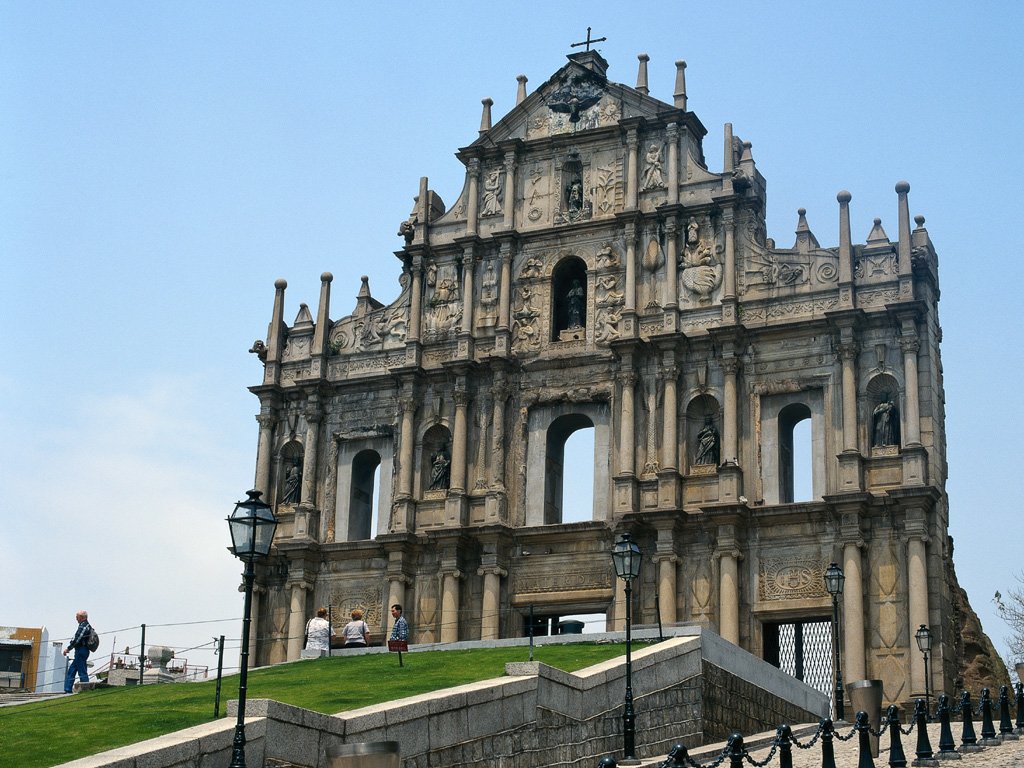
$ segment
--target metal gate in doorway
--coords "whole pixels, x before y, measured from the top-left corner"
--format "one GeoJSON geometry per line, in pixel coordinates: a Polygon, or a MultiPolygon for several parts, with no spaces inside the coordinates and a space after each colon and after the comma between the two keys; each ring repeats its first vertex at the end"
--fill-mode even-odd
{"type": "Polygon", "coordinates": [[[831,620],[813,618],[786,622],[768,622],[763,625],[764,659],[775,666],[827,695],[831,695],[834,687],[832,634],[831,620]]]}

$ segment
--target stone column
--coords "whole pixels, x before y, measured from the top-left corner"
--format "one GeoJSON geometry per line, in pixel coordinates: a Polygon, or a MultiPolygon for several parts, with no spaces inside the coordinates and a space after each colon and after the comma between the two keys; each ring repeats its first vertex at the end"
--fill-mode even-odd
{"type": "Polygon", "coordinates": [[[739,361],[734,357],[729,357],[722,360],[722,367],[724,375],[723,393],[724,397],[723,414],[723,433],[721,463],[738,463],[738,412],[737,381],[739,366],[739,361]]]}
{"type": "Polygon", "coordinates": [[[414,419],[417,403],[411,392],[407,392],[399,400],[399,406],[401,414],[400,452],[399,459],[398,486],[398,498],[406,498],[411,497],[413,492],[414,442],[414,419]]]}
{"type": "Polygon", "coordinates": [[[899,181],[895,187],[898,197],[898,253],[899,297],[901,301],[910,301],[914,299],[909,207],[908,203],[909,183],[905,181],[899,181]]]}
{"type": "Polygon", "coordinates": [[[480,160],[477,158],[471,158],[467,169],[468,183],[467,220],[466,235],[474,235],[477,233],[478,221],[478,207],[479,191],[478,191],[480,171],[480,160]]]}
{"type": "MultiPolygon", "coordinates": [[[[260,595],[267,593],[267,588],[255,583],[253,585],[251,609],[251,625],[249,639],[249,663],[250,667],[258,666],[257,658],[258,642],[259,635],[258,628],[260,612],[260,595]]],[[[238,591],[244,595],[245,588],[244,583],[239,585],[238,591]]]]}
{"type": "Polygon", "coordinates": [[[734,230],[734,211],[731,207],[722,212],[722,224],[725,236],[725,260],[723,282],[723,299],[736,299],[736,260],[734,230]]]}
{"type": "Polygon", "coordinates": [[[673,554],[656,554],[653,558],[658,570],[658,590],[660,617],[663,625],[673,625],[677,620],[676,601],[677,589],[676,566],[679,558],[673,554]]]}
{"type": "Polygon", "coordinates": [[[410,310],[409,327],[406,342],[414,341],[418,343],[420,339],[423,287],[423,258],[420,254],[412,258],[412,289],[410,303],[410,310]]]}
{"type": "Polygon", "coordinates": [[[319,403],[311,399],[309,405],[304,414],[307,425],[303,458],[303,469],[301,493],[301,504],[315,506],[316,500],[316,484],[319,426],[322,416],[319,403]]]}
{"type": "Polygon", "coordinates": [[[493,400],[492,409],[492,449],[490,473],[490,486],[497,489],[504,489],[505,443],[505,410],[508,393],[508,387],[503,374],[497,374],[491,392],[493,400]]]}
{"type": "Polygon", "coordinates": [[[866,675],[866,668],[864,634],[864,595],[861,548],[865,545],[863,541],[845,541],[843,551],[843,568],[845,579],[845,586],[843,594],[843,650],[844,662],[843,666],[846,682],[864,679],[866,675]]]}
{"type": "Polygon", "coordinates": [[[840,212],[839,231],[839,286],[840,290],[839,301],[839,308],[853,308],[853,256],[849,204],[852,198],[851,194],[845,189],[836,194],[840,212]]]}
{"type": "Polygon", "coordinates": [[[510,327],[511,280],[512,244],[508,241],[503,241],[500,247],[501,266],[499,294],[499,315],[497,321],[497,330],[507,332],[510,327]]]}
{"type": "Polygon", "coordinates": [[[269,498],[270,489],[269,482],[272,458],[272,445],[273,429],[277,422],[277,418],[271,413],[269,408],[264,408],[256,418],[259,424],[258,452],[256,466],[255,489],[261,491],[264,500],[270,503],[269,498]]]}
{"type": "Polygon", "coordinates": [[[678,467],[677,407],[677,385],[678,369],[674,366],[666,366],[662,373],[664,385],[663,420],[664,430],[662,440],[662,469],[675,471],[678,467]]]}
{"type": "Polygon", "coordinates": [[[857,439],[856,363],[858,351],[858,344],[851,342],[839,344],[839,350],[842,366],[842,413],[843,435],[843,450],[855,452],[858,448],[857,439]]]}
{"type": "Polygon", "coordinates": [[[925,678],[923,656],[916,649],[915,633],[922,624],[929,627],[928,583],[926,543],[928,539],[926,523],[921,512],[917,512],[913,517],[908,513],[906,524],[907,541],[908,617],[908,638],[911,661],[911,693],[925,690],[925,678]]]}
{"type": "Polygon", "coordinates": [[[626,186],[626,199],[625,206],[626,210],[636,210],[638,198],[638,134],[636,128],[632,128],[627,131],[626,144],[627,149],[626,154],[627,171],[626,186]]]}
{"type": "Polygon", "coordinates": [[[442,574],[442,603],[440,641],[444,643],[458,642],[459,634],[459,609],[460,589],[459,580],[465,576],[461,571],[452,570],[442,574]]]}
{"type": "Polygon", "coordinates": [[[627,475],[631,476],[635,474],[635,435],[634,412],[634,390],[638,377],[636,373],[630,372],[620,373],[619,379],[621,386],[622,398],[620,419],[619,456],[619,475],[627,475]]]}
{"type": "Polygon", "coordinates": [[[668,144],[668,195],[667,200],[668,204],[673,205],[679,203],[679,132],[677,123],[672,122],[666,126],[666,140],[668,144]]]}
{"type": "MultiPolygon", "coordinates": [[[[666,313],[674,313],[678,306],[678,280],[677,276],[678,256],[678,228],[675,216],[668,216],[665,226],[666,238],[666,274],[663,300],[666,313]]],[[[673,317],[672,330],[675,326],[675,321],[673,317]]]]}
{"type": "Polygon", "coordinates": [[[503,208],[504,220],[505,229],[514,229],[515,225],[514,215],[515,211],[515,190],[516,156],[515,150],[510,150],[506,152],[504,162],[505,176],[503,208]]]}
{"type": "Polygon", "coordinates": [[[631,222],[625,225],[625,242],[626,248],[624,312],[635,313],[636,305],[636,226],[631,222]]]}
{"type": "Polygon", "coordinates": [[[726,549],[719,552],[720,564],[719,615],[719,633],[722,638],[734,644],[739,646],[739,619],[738,550],[726,549]]]}
{"type": "MultiPolygon", "coordinates": [[[[455,413],[450,484],[450,492],[457,493],[464,493],[466,489],[467,455],[467,416],[469,396],[464,388],[457,388],[454,394],[455,406],[455,413]]],[[[461,387],[466,386],[463,381],[461,387]]]]}
{"type": "Polygon", "coordinates": [[[463,311],[461,332],[465,335],[471,335],[473,327],[473,309],[474,305],[473,282],[475,262],[473,246],[468,246],[464,249],[462,266],[463,276],[462,280],[463,296],[463,311]]]}
{"type": "Polygon", "coordinates": [[[290,584],[290,604],[288,626],[287,661],[295,660],[300,657],[303,645],[306,617],[304,592],[310,587],[305,582],[297,581],[290,584]]]}
{"type": "Polygon", "coordinates": [[[616,577],[613,572],[614,590],[614,602],[613,631],[625,631],[625,618],[626,614],[625,605],[625,583],[623,579],[616,577]]]}
{"type": "Polygon", "coordinates": [[[918,353],[920,344],[917,338],[903,337],[900,342],[903,353],[906,391],[904,422],[906,427],[905,440],[906,445],[920,445],[920,422],[918,372],[918,353]]]}
{"type": "MultiPolygon", "coordinates": [[[[403,616],[410,613],[409,609],[405,604],[405,585],[409,582],[409,578],[403,574],[389,574],[388,579],[389,583],[387,609],[389,617],[390,615],[390,607],[395,604],[403,605],[403,616]]],[[[387,625],[388,637],[394,623],[394,619],[389,619],[387,625]]]]}
{"type": "Polygon", "coordinates": [[[327,464],[325,471],[325,480],[324,499],[322,509],[325,519],[325,542],[335,542],[336,532],[337,488],[337,468],[340,449],[340,443],[336,436],[329,442],[327,464]]]}
{"type": "Polygon", "coordinates": [[[488,566],[478,569],[477,574],[484,577],[482,604],[481,627],[481,640],[493,640],[499,638],[500,624],[500,599],[501,579],[508,576],[507,571],[497,566],[488,566]]]}

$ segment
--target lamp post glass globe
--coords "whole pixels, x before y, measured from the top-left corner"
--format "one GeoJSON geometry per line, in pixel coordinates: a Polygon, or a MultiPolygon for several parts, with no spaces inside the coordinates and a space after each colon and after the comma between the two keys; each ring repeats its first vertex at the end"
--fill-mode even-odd
{"type": "Polygon", "coordinates": [[[929,656],[932,646],[932,636],[930,630],[927,626],[922,624],[914,635],[919,649],[923,655],[924,665],[925,689],[925,702],[928,713],[927,719],[931,721],[930,706],[930,691],[929,656]]]}
{"type": "Polygon", "coordinates": [[[258,489],[247,492],[248,499],[236,503],[235,509],[227,519],[232,539],[232,553],[243,561],[244,602],[240,660],[238,711],[234,735],[230,768],[246,768],[244,747],[246,742],[244,718],[247,686],[247,677],[253,584],[255,574],[254,559],[266,556],[270,551],[277,525],[277,521],[269,505],[260,499],[261,493],[258,489]]]}

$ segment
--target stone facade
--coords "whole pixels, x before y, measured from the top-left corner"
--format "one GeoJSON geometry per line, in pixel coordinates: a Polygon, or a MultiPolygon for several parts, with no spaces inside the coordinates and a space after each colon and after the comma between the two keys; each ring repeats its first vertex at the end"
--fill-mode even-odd
{"type": "Polygon", "coordinates": [[[907,182],[896,183],[895,241],[876,219],[863,245],[852,242],[848,192],[837,194],[840,243],[822,248],[800,210],[793,247],[778,247],[765,231],[766,181],[756,167],[750,146],[725,125],[721,171],[711,170],[704,151],[705,127],[687,105],[684,62],[678,62],[672,103],[649,96],[645,56],[634,88],[609,81],[601,55],[580,52],[543,84],[493,125],[486,99],[479,137],[457,155],[466,168],[465,187],[449,208],[422,178],[413,212],[400,227],[401,295],[387,306],[373,298],[364,278],[352,314],[331,318],[331,275],[324,272],[316,317],[304,303],[290,327],[284,320],[285,281],[278,280],[268,336],[252,347],[264,364],[263,382],[251,388],[260,401],[256,483],[281,519],[274,558],[259,570],[254,656],[261,664],[299,657],[305,622],[317,605],[330,605],[336,618],[360,606],[378,638],[388,631],[388,605],[403,603],[416,643],[520,636],[530,607],[542,615],[606,612],[609,628],[622,628],[626,610],[608,553],[617,535],[628,530],[647,555],[633,591],[635,623],[698,623],[762,657],[779,622],[831,619],[832,603],[821,578],[830,561],[843,567],[847,583],[841,601],[844,678],[881,678],[890,702],[925,690],[923,659],[913,640],[918,626],[928,625],[934,637],[930,689],[951,690],[956,670],[949,539],[937,257],[921,216],[910,222],[907,182]],[[593,430],[594,508],[589,522],[562,521],[565,442],[579,429],[593,430]],[[794,430],[809,421],[813,499],[794,503],[794,430]]]}

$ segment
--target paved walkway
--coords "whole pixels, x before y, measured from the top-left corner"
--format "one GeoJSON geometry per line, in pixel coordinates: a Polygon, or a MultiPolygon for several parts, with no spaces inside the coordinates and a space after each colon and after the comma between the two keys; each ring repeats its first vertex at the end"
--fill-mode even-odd
{"type": "MultiPolygon", "coordinates": [[[[1024,768],[1024,735],[1018,740],[1007,740],[997,746],[986,746],[981,751],[962,754],[961,760],[943,759],[939,764],[945,768],[1024,768]]],[[[833,740],[836,768],[858,768],[860,759],[858,735],[847,741],[833,740]]],[[[793,768],[821,768],[822,754],[820,740],[808,749],[792,748],[793,768]]],[[[768,756],[774,731],[744,738],[748,750],[755,761],[763,761],[768,756]]],[[[690,753],[690,758],[704,766],[715,761],[724,747],[724,743],[694,749],[690,753]]],[[[916,729],[908,736],[900,737],[909,768],[916,758],[917,735],[916,729]]],[[[890,738],[887,732],[881,737],[879,756],[872,759],[876,768],[885,768],[889,763],[890,738]]],[[[793,726],[793,732],[802,743],[808,742],[817,729],[816,725],[793,726]]],[[[931,723],[928,730],[931,747],[937,759],[939,751],[940,723],[931,723]]],[[[953,738],[959,748],[962,730],[962,724],[955,721],[952,725],[953,738]]],[[[845,737],[852,731],[852,724],[840,724],[835,728],[838,734],[845,737]]],[[[665,755],[656,760],[643,760],[643,768],[654,768],[664,761],[665,755]]],[[[779,758],[777,753],[766,768],[779,768],[779,758]]],[[[973,723],[980,743],[981,722],[973,723]]],[[[722,768],[729,768],[729,759],[722,762],[722,768]]]]}

